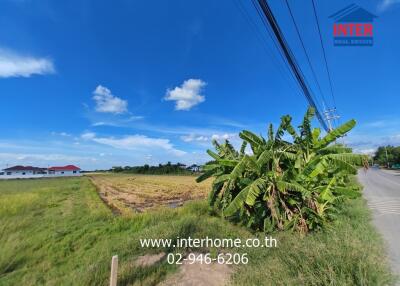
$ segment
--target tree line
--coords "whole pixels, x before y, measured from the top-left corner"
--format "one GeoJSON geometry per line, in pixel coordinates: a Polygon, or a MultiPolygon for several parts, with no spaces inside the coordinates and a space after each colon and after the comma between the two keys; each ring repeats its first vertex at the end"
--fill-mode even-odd
{"type": "Polygon", "coordinates": [[[396,165],[400,164],[400,146],[394,147],[396,146],[387,145],[389,146],[380,146],[377,150],[373,158],[374,159],[374,163],[377,164],[388,167],[392,167],[396,165]]]}
{"type": "Polygon", "coordinates": [[[140,166],[124,166],[126,167],[118,166],[114,166],[110,171],[117,173],[123,173],[144,174],[148,174],[159,175],[168,174],[187,175],[199,172],[201,167],[195,164],[188,166],[184,165],[186,164],[178,163],[174,164],[170,162],[165,163],[167,164],[160,164],[156,166],[151,166],[147,164],[140,166]]]}

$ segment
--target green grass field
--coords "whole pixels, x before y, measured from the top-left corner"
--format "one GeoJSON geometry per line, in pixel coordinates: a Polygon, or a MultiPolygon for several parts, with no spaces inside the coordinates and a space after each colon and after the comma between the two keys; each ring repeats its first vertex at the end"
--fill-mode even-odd
{"type": "MultiPolygon", "coordinates": [[[[157,253],[161,251],[175,251],[171,249],[142,249],[139,243],[139,238],[172,238],[189,236],[200,238],[207,236],[220,238],[237,237],[252,237],[256,236],[240,226],[235,226],[219,218],[208,214],[206,201],[190,202],[177,209],[165,208],[146,213],[129,216],[114,216],[99,198],[95,188],[86,177],[32,180],[0,181],[0,285],[108,285],[111,255],[118,254],[120,262],[119,275],[119,285],[154,285],[176,271],[178,267],[169,265],[164,261],[149,267],[138,267],[133,263],[138,256],[147,253],[157,253]]],[[[381,240],[370,224],[370,215],[363,200],[359,199],[346,204],[342,214],[331,229],[301,237],[295,233],[278,233],[273,235],[278,241],[278,249],[231,249],[230,252],[248,252],[249,264],[235,268],[232,278],[232,285],[393,285],[393,278],[388,269],[381,240]]]]}

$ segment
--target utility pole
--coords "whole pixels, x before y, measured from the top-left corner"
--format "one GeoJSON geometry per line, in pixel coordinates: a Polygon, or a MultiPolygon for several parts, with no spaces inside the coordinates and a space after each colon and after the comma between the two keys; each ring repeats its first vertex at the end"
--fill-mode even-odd
{"type": "Polygon", "coordinates": [[[333,129],[333,121],[340,118],[340,116],[336,114],[336,108],[329,109],[325,109],[325,106],[324,108],[324,112],[323,112],[325,119],[326,123],[327,121],[329,131],[327,132],[331,132],[333,129]]]}
{"type": "Polygon", "coordinates": [[[385,147],[386,158],[387,164],[387,168],[390,168],[389,163],[387,149],[386,145],[385,147]]]}

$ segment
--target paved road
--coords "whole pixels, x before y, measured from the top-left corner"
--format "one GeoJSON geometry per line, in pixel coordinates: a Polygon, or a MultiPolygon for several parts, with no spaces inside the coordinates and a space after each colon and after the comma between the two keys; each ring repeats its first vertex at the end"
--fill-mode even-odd
{"type": "Polygon", "coordinates": [[[369,207],[373,210],[373,220],[376,227],[382,234],[387,244],[390,261],[394,271],[396,274],[400,275],[400,172],[375,169],[371,168],[366,172],[360,171],[358,175],[359,181],[364,185],[364,195],[368,202],[369,207]]]}

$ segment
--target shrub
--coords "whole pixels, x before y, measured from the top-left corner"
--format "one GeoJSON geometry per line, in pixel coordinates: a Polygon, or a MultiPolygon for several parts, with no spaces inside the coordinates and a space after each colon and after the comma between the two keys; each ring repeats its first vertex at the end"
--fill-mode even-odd
{"type": "Polygon", "coordinates": [[[204,173],[196,179],[199,182],[210,177],[215,177],[208,199],[210,207],[218,209],[224,217],[244,224],[253,229],[267,231],[292,229],[304,232],[324,226],[326,222],[333,219],[340,203],[347,198],[354,198],[360,195],[359,187],[351,183],[351,175],[356,174],[358,166],[367,165],[367,158],[361,155],[353,154],[350,148],[335,143],[338,138],[344,135],[354,127],[356,122],[351,120],[330,132],[320,139],[320,128],[311,129],[311,120],[315,113],[314,108],[308,108],[297,133],[291,123],[292,118],[288,115],[282,117],[279,128],[274,133],[272,124],[269,125],[268,138],[264,138],[249,131],[244,130],[239,135],[243,142],[240,151],[236,151],[227,139],[223,145],[213,141],[216,152],[207,149],[208,154],[213,158],[212,162],[204,166],[204,173]],[[286,131],[292,138],[292,143],[282,139],[286,131]],[[247,145],[251,146],[251,155],[245,152],[247,145]]]}

